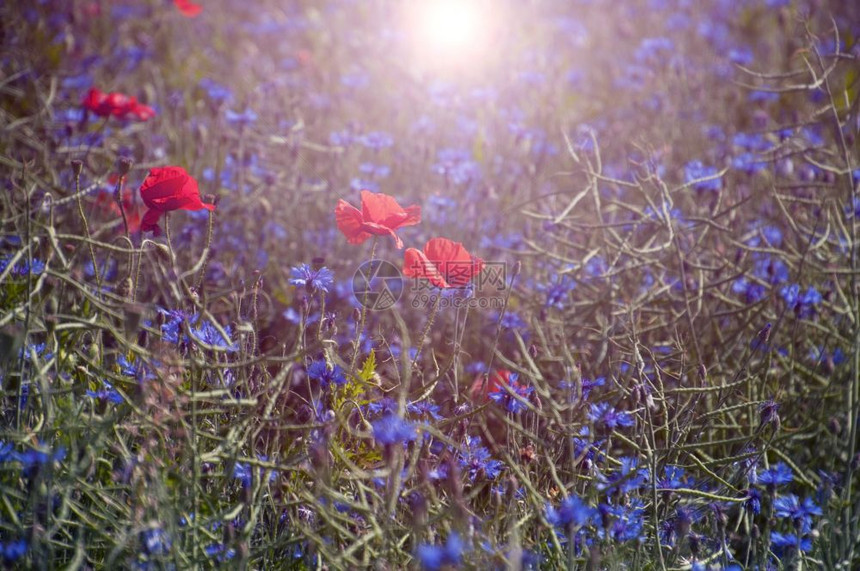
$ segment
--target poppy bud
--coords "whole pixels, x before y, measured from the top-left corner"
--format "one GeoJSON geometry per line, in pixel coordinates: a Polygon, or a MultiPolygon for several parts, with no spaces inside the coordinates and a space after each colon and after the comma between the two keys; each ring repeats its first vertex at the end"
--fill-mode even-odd
{"type": "Polygon", "coordinates": [[[706,367],[703,362],[698,365],[698,373],[699,379],[702,383],[706,380],[707,376],[707,371],[706,367]]]}
{"type": "Polygon", "coordinates": [[[134,163],[134,161],[127,157],[121,157],[118,161],[118,172],[121,177],[126,175],[130,170],[134,163]]]}
{"type": "Polygon", "coordinates": [[[517,260],[514,264],[512,271],[512,278],[517,276],[520,272],[522,267],[522,264],[520,260],[517,260]]]}
{"type": "Polygon", "coordinates": [[[155,247],[156,254],[165,261],[170,261],[171,259],[170,254],[170,250],[165,244],[157,243],[156,242],[155,247]]]}
{"type": "Polygon", "coordinates": [[[83,161],[76,159],[71,161],[71,165],[75,178],[79,177],[82,173],[83,167],[83,161]]]}
{"type": "Polygon", "coordinates": [[[354,308],[352,317],[353,321],[357,323],[360,321],[361,317],[361,312],[358,308],[354,308]]]}
{"type": "Polygon", "coordinates": [[[834,435],[838,435],[841,431],[841,423],[837,417],[832,417],[829,421],[827,426],[829,431],[834,435]]]}
{"type": "Polygon", "coordinates": [[[539,349],[535,344],[531,344],[529,348],[529,354],[532,358],[536,358],[539,354],[539,349]]]}

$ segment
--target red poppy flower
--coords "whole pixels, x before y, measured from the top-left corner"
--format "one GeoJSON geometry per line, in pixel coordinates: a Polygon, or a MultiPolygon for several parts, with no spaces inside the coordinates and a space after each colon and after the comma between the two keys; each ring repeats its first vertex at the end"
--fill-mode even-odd
{"type": "Polygon", "coordinates": [[[203,203],[200,197],[197,181],[192,177],[182,167],[163,167],[151,169],[139,190],[143,201],[149,209],[145,214],[141,222],[141,231],[154,231],[157,236],[161,233],[157,223],[161,215],[166,212],[176,210],[197,210],[206,209],[211,211],[215,210],[215,205],[203,203]]]}
{"type": "MultiPolygon", "coordinates": [[[[473,402],[478,403],[486,401],[490,395],[498,391],[503,390],[500,386],[505,385],[512,386],[511,376],[512,374],[509,370],[499,369],[487,378],[486,387],[484,384],[484,375],[480,374],[476,377],[470,389],[470,396],[473,402]]],[[[516,384],[515,380],[512,384],[516,384]]]]}
{"type": "Polygon", "coordinates": [[[361,190],[361,211],[342,199],[338,202],[335,212],[338,227],[351,244],[360,244],[373,235],[389,235],[393,237],[397,248],[402,250],[403,246],[402,240],[394,232],[399,228],[420,223],[421,207],[416,205],[404,208],[399,205],[393,197],[387,195],[366,190],[361,190]]]}
{"type": "Polygon", "coordinates": [[[484,263],[482,259],[474,257],[458,242],[454,242],[445,238],[432,238],[425,246],[423,252],[413,248],[407,249],[405,253],[403,274],[408,277],[428,279],[433,285],[441,288],[462,287],[468,284],[473,278],[481,273],[484,263]]]}
{"type": "Polygon", "coordinates": [[[155,115],[154,109],[137,101],[135,97],[116,92],[105,93],[96,88],[91,88],[83,100],[82,105],[89,111],[101,117],[113,116],[122,119],[127,119],[130,115],[142,121],[146,121],[155,115]]]}
{"type": "Polygon", "coordinates": [[[195,17],[199,15],[202,10],[202,6],[194,3],[189,0],[174,0],[174,4],[180,11],[184,16],[189,17],[195,17]]]}

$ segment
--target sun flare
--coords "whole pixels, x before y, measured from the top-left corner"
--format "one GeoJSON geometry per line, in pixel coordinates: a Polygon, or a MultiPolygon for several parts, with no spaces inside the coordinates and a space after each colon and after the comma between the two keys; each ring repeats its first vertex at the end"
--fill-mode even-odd
{"type": "Polygon", "coordinates": [[[425,64],[438,65],[465,64],[479,59],[486,51],[489,29],[490,15],[485,4],[476,0],[432,0],[412,6],[408,19],[409,35],[413,41],[413,49],[420,60],[425,64]]]}

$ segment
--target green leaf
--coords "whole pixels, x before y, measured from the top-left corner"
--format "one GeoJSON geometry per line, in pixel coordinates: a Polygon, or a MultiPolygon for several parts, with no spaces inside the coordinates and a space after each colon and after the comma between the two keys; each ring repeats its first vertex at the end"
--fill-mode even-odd
{"type": "Polygon", "coordinates": [[[376,363],[375,355],[375,351],[371,349],[370,353],[365,361],[361,370],[358,375],[361,380],[368,383],[375,373],[376,363]]]}

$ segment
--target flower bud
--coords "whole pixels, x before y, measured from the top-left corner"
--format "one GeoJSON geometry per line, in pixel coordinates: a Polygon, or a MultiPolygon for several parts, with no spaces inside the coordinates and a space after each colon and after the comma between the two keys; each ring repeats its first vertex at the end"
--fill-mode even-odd
{"type": "Polygon", "coordinates": [[[127,175],[134,163],[134,161],[127,157],[121,157],[118,161],[118,172],[121,177],[127,175]]]}
{"type": "Polygon", "coordinates": [[[81,176],[83,168],[83,161],[76,159],[71,161],[71,165],[74,175],[76,178],[81,176]]]}

